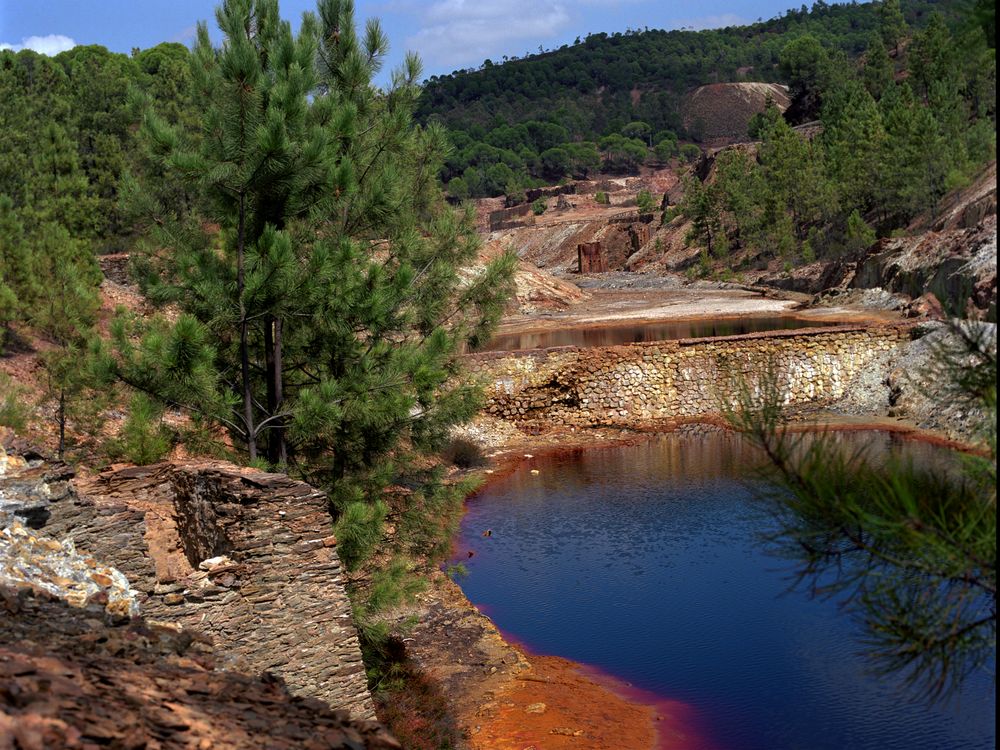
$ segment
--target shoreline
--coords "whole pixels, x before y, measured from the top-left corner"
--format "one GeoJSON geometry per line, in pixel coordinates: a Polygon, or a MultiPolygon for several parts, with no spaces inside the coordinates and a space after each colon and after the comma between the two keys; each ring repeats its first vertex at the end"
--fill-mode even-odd
{"type": "MultiPolygon", "coordinates": [[[[500,630],[489,616],[470,601],[457,583],[443,575],[450,592],[441,603],[446,625],[456,613],[474,622],[495,648],[513,655],[513,669],[487,668],[472,680],[482,684],[455,708],[455,718],[467,732],[472,750],[559,750],[615,747],[624,750],[674,750],[710,747],[696,732],[691,707],[635,687],[593,666],[557,656],[533,652],[527,645],[500,630]],[[540,713],[526,710],[538,704],[545,704],[540,713]]],[[[485,480],[466,502],[494,482],[508,476],[530,459],[578,451],[633,445],[692,426],[735,431],[721,418],[704,417],[644,425],[628,430],[613,428],[592,428],[578,431],[558,430],[542,435],[529,435],[488,455],[486,468],[477,470],[485,480]]],[[[980,449],[897,418],[812,414],[809,421],[794,422],[788,426],[793,432],[828,431],[879,431],[899,435],[905,439],[976,454],[980,449]]],[[[430,674],[456,675],[447,665],[455,650],[445,634],[444,640],[426,650],[421,661],[430,674]]],[[[468,689],[466,678],[462,683],[458,690],[468,689]]],[[[446,693],[455,697],[455,688],[446,693]]]]}

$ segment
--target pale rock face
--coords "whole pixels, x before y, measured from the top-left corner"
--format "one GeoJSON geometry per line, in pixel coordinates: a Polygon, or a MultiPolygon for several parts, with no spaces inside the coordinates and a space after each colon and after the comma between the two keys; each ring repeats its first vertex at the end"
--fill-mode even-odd
{"type": "Polygon", "coordinates": [[[26,528],[19,520],[11,520],[0,532],[0,586],[41,590],[76,607],[84,607],[100,603],[110,615],[132,617],[139,615],[138,596],[122,573],[113,567],[98,564],[94,559],[78,554],[71,540],[61,542],[26,528]]]}

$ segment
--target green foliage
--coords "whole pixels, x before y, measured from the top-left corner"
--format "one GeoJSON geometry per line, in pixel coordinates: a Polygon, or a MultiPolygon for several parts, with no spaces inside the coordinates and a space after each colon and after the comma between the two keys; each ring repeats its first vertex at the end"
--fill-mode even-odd
{"type": "Polygon", "coordinates": [[[695,162],[702,156],[702,152],[700,148],[693,144],[685,144],[680,146],[679,151],[681,158],[686,162],[690,164],[695,162]]]}
{"type": "Polygon", "coordinates": [[[665,164],[678,155],[679,151],[679,146],[676,137],[671,138],[665,138],[659,141],[654,148],[654,152],[657,158],[660,162],[665,164]]]}
{"type": "Polygon", "coordinates": [[[378,500],[372,503],[362,500],[347,503],[341,508],[334,527],[334,531],[338,544],[338,553],[348,571],[355,570],[368,558],[383,539],[383,527],[389,509],[383,500],[378,500]]]}
{"type": "Polygon", "coordinates": [[[426,581],[415,575],[413,563],[403,557],[395,557],[387,565],[374,572],[366,603],[366,609],[369,614],[375,614],[413,601],[416,595],[426,589],[426,581]]]}
{"type": "MultiPolygon", "coordinates": [[[[439,505],[436,479],[419,475],[414,457],[441,449],[451,425],[468,419],[479,406],[479,389],[457,379],[460,353],[488,339],[505,306],[516,258],[508,253],[470,275],[459,271],[476,263],[478,244],[471,211],[454,211],[446,205],[437,178],[449,150],[439,125],[413,126],[419,63],[410,56],[385,93],[370,85],[387,46],[377,24],[358,36],[349,4],[323,0],[294,36],[272,0],[243,0],[225,4],[217,15],[226,43],[216,50],[203,26],[192,56],[191,74],[204,137],[197,137],[159,114],[150,96],[134,98],[143,119],[138,138],[148,158],[140,175],[127,183],[124,205],[145,239],[135,268],[150,300],[182,310],[177,320],[119,318],[97,357],[106,376],[197,416],[208,427],[225,429],[247,462],[294,469],[331,495],[345,565],[355,570],[381,542],[387,509],[384,492],[391,485],[414,487],[414,506],[439,505]]],[[[496,154],[516,165],[520,158],[510,149],[484,145],[481,163],[453,184],[458,197],[476,192],[476,179],[515,185],[516,175],[496,154]]],[[[526,132],[538,144],[556,144],[563,131],[541,128],[526,132]]]]}
{"type": "MultiPolygon", "coordinates": [[[[822,4],[790,10],[781,16],[746,26],[696,32],[651,30],[592,34],[572,45],[522,58],[504,58],[503,64],[486,61],[481,67],[430,78],[420,96],[417,115],[422,122],[442,122],[448,129],[454,148],[442,173],[446,182],[459,175],[469,180],[470,196],[500,195],[506,183],[489,177],[489,164],[504,163],[524,184],[527,177],[557,180],[565,174],[566,155],[557,151],[579,142],[596,142],[613,135],[656,149],[621,162],[620,143],[614,143],[616,153],[602,158],[608,171],[634,171],[634,161],[664,163],[675,156],[678,136],[697,141],[704,123],[683,121],[683,98],[695,87],[714,82],[742,80],[793,83],[812,93],[830,71],[829,59],[843,69],[866,49],[873,34],[894,30],[883,46],[893,47],[900,31],[896,19],[900,5],[894,0],[887,4],[822,4]],[[804,39],[788,50],[784,70],[777,64],[789,43],[804,39]]],[[[918,27],[925,23],[931,9],[942,9],[952,21],[960,4],[914,0],[905,5],[905,19],[918,27]]],[[[818,100],[805,105],[807,111],[818,112],[818,100]]],[[[990,25],[984,14],[983,29],[990,25]]]]}
{"type": "MultiPolygon", "coordinates": [[[[67,422],[75,416],[82,416],[86,408],[77,413],[77,406],[86,407],[88,387],[92,385],[87,367],[79,357],[92,333],[100,305],[99,288],[102,276],[89,244],[73,235],[68,228],[79,227],[72,188],[80,183],[74,152],[66,147],[60,129],[46,130],[47,147],[40,157],[52,165],[53,180],[45,183],[52,192],[39,192],[30,208],[18,210],[7,196],[0,196],[0,227],[4,235],[0,242],[0,298],[6,299],[10,305],[0,316],[0,327],[20,321],[52,344],[40,358],[46,377],[45,399],[55,402],[55,419],[58,431],[58,456],[65,455],[67,422]]],[[[7,333],[0,331],[0,345],[7,333]]]]}
{"type": "Polygon", "coordinates": [[[136,392],[131,399],[127,418],[118,436],[109,442],[108,451],[111,455],[137,465],[145,465],[157,462],[165,457],[172,447],[171,433],[162,422],[163,410],[161,405],[144,394],[136,392]]]}
{"type": "Polygon", "coordinates": [[[830,57],[818,39],[809,33],[791,41],[782,49],[779,59],[779,66],[783,79],[789,86],[794,97],[817,97],[828,83],[832,73],[830,57]]]}
{"type": "Polygon", "coordinates": [[[647,145],[652,146],[652,139],[653,129],[649,124],[641,121],[636,121],[628,124],[622,128],[621,135],[626,138],[646,141],[647,145]]]}
{"type": "Polygon", "coordinates": [[[27,394],[26,389],[12,381],[6,373],[0,372],[0,425],[18,431],[22,430],[26,427],[30,412],[26,399],[27,394]]]}
{"type": "Polygon", "coordinates": [[[878,29],[883,45],[898,52],[899,43],[906,33],[907,27],[905,19],[902,13],[899,0],[883,0],[877,4],[878,22],[878,29]]]}
{"type": "Polygon", "coordinates": [[[996,334],[982,324],[954,324],[949,346],[938,354],[939,371],[928,373],[928,383],[951,383],[951,394],[983,417],[983,437],[988,456],[963,456],[957,471],[893,460],[880,464],[867,459],[864,451],[849,453],[839,448],[830,434],[808,439],[788,431],[782,405],[784,397],[773,372],[756,374],[754,382],[738,380],[728,405],[730,421],[763,449],[770,463],[769,480],[781,490],[767,497],[778,527],[770,542],[797,564],[800,582],[817,595],[837,597],[864,624],[870,656],[882,671],[902,673],[922,694],[934,699],[946,696],[969,675],[995,663],[996,612],[996,334]]]}
{"type": "Polygon", "coordinates": [[[538,216],[544,214],[547,209],[547,202],[544,197],[540,197],[531,204],[531,208],[534,215],[538,216]]]}
{"type": "Polygon", "coordinates": [[[651,213],[655,208],[655,201],[649,190],[641,190],[636,196],[637,206],[640,212],[645,213],[651,213]]]}
{"type": "Polygon", "coordinates": [[[873,98],[877,100],[893,85],[895,69],[880,35],[873,35],[866,54],[862,77],[866,88],[873,98]]]}
{"type": "Polygon", "coordinates": [[[855,209],[850,215],[847,222],[846,245],[846,249],[851,253],[855,253],[866,249],[872,245],[876,238],[875,231],[869,226],[855,209]]]}
{"type": "Polygon", "coordinates": [[[603,191],[597,191],[594,196],[594,199],[596,203],[604,205],[608,205],[610,203],[610,199],[607,193],[603,191]]]}
{"type": "Polygon", "coordinates": [[[788,264],[858,251],[907,224],[920,212],[936,213],[941,197],[976,174],[995,155],[995,105],[980,83],[995,75],[995,55],[987,50],[979,31],[963,32],[964,49],[957,51],[950,28],[935,14],[895,63],[888,55],[881,35],[871,34],[865,65],[854,74],[842,61],[833,60],[816,37],[800,36],[782,52],[782,67],[797,96],[791,108],[816,109],[823,131],[810,139],[793,130],[775,107],[769,106],[749,123],[750,134],[760,142],[754,158],[731,149],[717,155],[711,183],[699,186],[689,184],[681,209],[692,222],[690,238],[720,258],[726,247],[749,249],[758,258],[780,258],[788,264]],[[910,74],[906,80],[895,82],[896,67],[910,74]]]}
{"type": "Polygon", "coordinates": [[[601,139],[599,144],[603,155],[604,170],[615,172],[625,172],[629,173],[636,172],[648,155],[647,146],[643,141],[637,138],[628,138],[619,134],[612,134],[601,139]]]}
{"type": "MultiPolygon", "coordinates": [[[[621,141],[612,141],[610,150],[601,144],[603,169],[611,172],[631,173],[642,163],[665,164],[677,154],[678,137],[699,142],[705,123],[699,119],[683,121],[683,98],[696,86],[722,81],[748,80],[790,83],[796,96],[792,114],[798,122],[817,117],[821,104],[820,91],[829,81],[843,76],[876,36],[884,51],[881,32],[893,26],[893,13],[875,4],[819,5],[747,26],[708,31],[638,31],[591,35],[582,41],[540,54],[430,78],[421,94],[417,114],[421,121],[444,123],[454,146],[442,172],[445,183],[458,176],[467,180],[471,197],[495,196],[504,192],[506,181],[501,173],[510,169],[522,185],[531,179],[557,180],[564,176],[586,177],[584,170],[567,169],[567,151],[579,142],[596,143],[611,136],[640,143],[652,151],[623,154],[621,141]]],[[[904,18],[918,28],[926,23],[932,9],[941,9],[952,23],[962,6],[917,0],[907,3],[904,18]]]]}

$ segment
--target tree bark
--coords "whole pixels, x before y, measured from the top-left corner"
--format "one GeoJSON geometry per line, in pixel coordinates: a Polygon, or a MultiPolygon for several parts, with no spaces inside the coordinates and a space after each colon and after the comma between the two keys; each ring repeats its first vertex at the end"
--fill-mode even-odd
{"type": "Polygon", "coordinates": [[[241,193],[239,204],[239,213],[237,257],[237,291],[239,304],[240,326],[240,348],[242,391],[249,460],[254,461],[257,457],[257,449],[253,415],[252,393],[250,377],[249,350],[249,326],[246,314],[244,295],[244,285],[245,225],[246,221],[245,196],[241,193]]]}
{"type": "MultiPolygon", "coordinates": [[[[283,340],[283,321],[277,317],[274,322],[273,351],[272,359],[274,370],[274,381],[275,415],[283,409],[283,354],[282,350],[283,340]]],[[[272,431],[276,447],[276,463],[281,466],[287,465],[287,446],[284,427],[284,419],[280,418],[276,423],[272,431]]]]}
{"type": "Polygon", "coordinates": [[[59,434],[58,457],[61,461],[64,457],[65,449],[65,426],[66,422],[65,405],[65,389],[60,389],[58,416],[59,428],[59,434]]]}
{"type": "MultiPolygon", "coordinates": [[[[280,412],[283,404],[282,324],[281,319],[269,317],[265,321],[264,333],[265,354],[267,378],[267,394],[268,418],[272,418],[280,412]]],[[[269,425],[267,433],[267,453],[269,462],[275,465],[283,465],[287,463],[287,452],[282,419],[276,419],[269,425]]]]}

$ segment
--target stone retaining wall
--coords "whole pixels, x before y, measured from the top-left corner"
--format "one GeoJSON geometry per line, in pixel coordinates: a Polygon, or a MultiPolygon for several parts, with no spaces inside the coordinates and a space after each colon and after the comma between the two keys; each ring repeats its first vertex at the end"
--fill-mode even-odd
{"type": "Polygon", "coordinates": [[[140,594],[140,608],[145,617],[177,623],[211,636],[226,667],[252,673],[268,671],[281,676],[293,694],[318,698],[337,708],[349,709],[356,718],[369,719],[375,716],[332,533],[325,494],[282,475],[258,472],[220,463],[164,464],[109,472],[67,491],[54,490],[45,532],[58,538],[71,537],[79,551],[118,567],[140,594]]]}
{"type": "Polygon", "coordinates": [[[772,367],[787,404],[825,404],[845,397],[856,378],[871,375],[872,368],[886,369],[890,354],[909,338],[910,324],[874,326],[850,326],[767,332],[725,337],[641,343],[603,348],[558,347],[544,350],[474,354],[467,358],[468,369],[486,381],[487,401],[485,411],[491,415],[524,424],[579,426],[631,426],[655,420],[718,415],[723,398],[731,397],[737,377],[757,385],[762,373],[772,367]]]}

